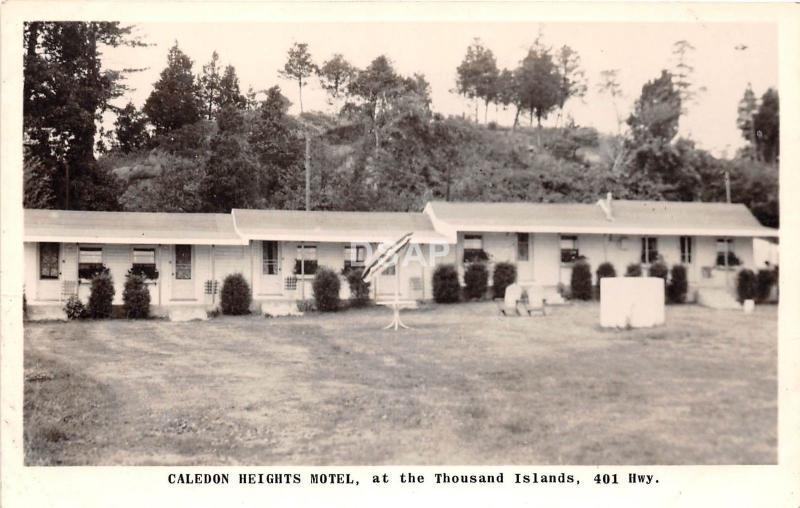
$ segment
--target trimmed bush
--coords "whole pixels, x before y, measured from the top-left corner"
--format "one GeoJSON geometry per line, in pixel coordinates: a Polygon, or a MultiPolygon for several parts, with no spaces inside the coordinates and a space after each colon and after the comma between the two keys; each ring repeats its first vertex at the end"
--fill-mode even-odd
{"type": "Polygon", "coordinates": [[[492,289],[494,298],[504,298],[506,288],[510,285],[516,282],[517,276],[517,270],[514,264],[507,262],[500,262],[495,265],[493,275],[493,284],[492,289]]]}
{"type": "Polygon", "coordinates": [[[678,304],[685,303],[688,290],[688,284],[686,268],[683,265],[677,264],[671,268],[671,279],[667,287],[667,298],[668,302],[678,304]]]}
{"type": "Polygon", "coordinates": [[[312,285],[314,298],[317,309],[322,312],[330,312],[339,310],[340,304],[340,299],[339,295],[341,283],[338,274],[327,268],[321,267],[317,269],[312,285]]]}
{"type": "Polygon", "coordinates": [[[584,300],[591,300],[593,295],[592,278],[591,268],[588,262],[579,259],[573,266],[570,282],[571,296],[573,299],[584,300]]]}
{"type": "Polygon", "coordinates": [[[755,298],[757,302],[762,303],[768,301],[771,293],[772,287],[775,282],[775,272],[771,270],[761,269],[756,273],[755,288],[755,298]]]}
{"type": "Polygon", "coordinates": [[[131,270],[127,273],[123,293],[123,306],[126,318],[135,319],[148,318],[150,309],[150,293],[145,283],[145,276],[131,270]]]}
{"type": "Polygon", "coordinates": [[[743,269],[738,273],[737,282],[737,295],[740,302],[750,299],[754,299],[756,290],[756,284],[755,275],[751,269],[743,269]]]}
{"type": "Polygon", "coordinates": [[[350,305],[354,307],[361,307],[365,306],[369,303],[371,283],[365,282],[362,280],[363,270],[359,268],[349,270],[346,275],[350,291],[350,305]]]}
{"type": "Polygon", "coordinates": [[[625,276],[628,277],[642,277],[642,268],[640,264],[636,263],[632,263],[627,266],[625,276]]]}
{"type": "Polygon", "coordinates": [[[63,308],[67,318],[70,320],[83,319],[86,315],[86,308],[77,295],[71,295],[66,302],[63,308]]]}
{"type": "Polygon", "coordinates": [[[225,277],[220,295],[220,307],[223,314],[232,315],[241,315],[250,313],[251,298],[252,300],[251,291],[249,285],[241,273],[231,274],[225,277]]]}
{"type": "Polygon", "coordinates": [[[465,296],[469,299],[481,299],[486,295],[488,287],[488,271],[484,263],[471,263],[466,268],[464,276],[465,286],[465,296]]]}
{"type": "Polygon", "coordinates": [[[103,270],[95,275],[91,280],[90,295],[88,302],[88,313],[91,318],[98,319],[102,319],[111,317],[112,311],[112,305],[115,291],[113,284],[113,279],[108,270],[103,270]]]}
{"type": "Polygon", "coordinates": [[[664,279],[666,283],[668,276],[669,268],[662,262],[658,261],[650,265],[648,272],[648,277],[656,277],[664,279]]]}
{"type": "Polygon", "coordinates": [[[459,301],[460,297],[460,287],[457,270],[453,264],[444,264],[436,267],[433,274],[432,284],[434,300],[438,303],[454,303],[459,301]]]}
{"type": "Polygon", "coordinates": [[[598,267],[596,272],[597,294],[599,300],[600,294],[601,280],[604,278],[611,278],[616,277],[616,271],[613,265],[609,262],[602,262],[598,267]]]}

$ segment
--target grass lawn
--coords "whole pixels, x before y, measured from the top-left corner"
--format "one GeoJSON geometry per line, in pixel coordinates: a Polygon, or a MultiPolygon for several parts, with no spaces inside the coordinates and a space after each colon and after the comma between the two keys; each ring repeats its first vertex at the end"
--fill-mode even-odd
{"type": "Polygon", "coordinates": [[[581,304],[557,308],[546,318],[501,318],[493,303],[470,303],[404,312],[404,321],[415,329],[398,332],[380,330],[391,318],[387,308],[375,308],[296,318],[224,317],[202,322],[178,323],[158,320],[51,323],[28,323],[25,330],[25,438],[26,464],[133,465],[322,464],[763,464],[777,461],[777,307],[759,307],[753,315],[688,306],[667,307],[667,326],[649,330],[611,331],[600,330],[597,304],[581,304]]]}

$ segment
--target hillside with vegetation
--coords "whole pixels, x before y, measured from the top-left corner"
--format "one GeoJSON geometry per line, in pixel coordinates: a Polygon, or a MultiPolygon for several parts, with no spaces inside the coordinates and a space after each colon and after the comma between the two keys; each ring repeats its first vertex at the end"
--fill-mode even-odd
{"type": "MultiPolygon", "coordinates": [[[[564,114],[564,105],[584,94],[588,85],[578,55],[568,47],[551,48],[536,40],[516,69],[498,69],[492,51],[475,40],[457,71],[456,91],[475,104],[475,118],[445,117],[435,111],[424,75],[401,76],[386,56],[380,54],[364,69],[356,69],[339,54],[317,66],[305,44],[292,46],[280,75],[297,83],[296,94],[276,87],[242,93],[235,68],[219,66],[216,52],[197,74],[177,43],[169,51],[166,65],[143,107],[112,105],[126,93],[121,71],[102,70],[100,55],[102,45],[142,44],[130,36],[130,28],[113,23],[27,23],[25,27],[25,203],[26,207],[155,211],[226,212],[233,208],[304,209],[306,156],[310,167],[312,210],[421,210],[427,200],[591,202],[610,191],[617,198],[724,201],[726,173],[733,201],[746,203],[765,225],[778,226],[778,94],[770,88],[759,99],[748,87],[739,106],[739,128],[747,144],[734,158],[718,158],[678,135],[679,121],[694,94],[689,73],[666,70],[643,85],[630,117],[619,119],[618,134],[601,133],[591,126],[577,125],[564,114]],[[302,111],[302,91],[311,81],[319,84],[328,94],[334,114],[302,111]],[[486,121],[489,107],[513,110],[514,126],[503,126],[486,121]],[[99,116],[108,110],[117,113],[113,131],[98,129],[99,116]],[[288,94],[298,101],[302,113],[290,116],[288,94]],[[544,127],[542,121],[554,117],[557,127],[544,127]]],[[[608,70],[596,85],[612,103],[621,100],[615,71],[608,70]]],[[[686,41],[678,41],[676,52],[689,52],[686,41]]]]}

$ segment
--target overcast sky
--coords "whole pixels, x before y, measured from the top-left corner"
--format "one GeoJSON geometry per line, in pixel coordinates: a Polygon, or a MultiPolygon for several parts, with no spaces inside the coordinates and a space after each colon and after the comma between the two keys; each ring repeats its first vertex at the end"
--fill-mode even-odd
{"type": "MultiPolygon", "coordinates": [[[[295,42],[306,42],[318,65],[337,52],[362,69],[377,55],[386,54],[401,74],[423,73],[431,84],[434,110],[447,115],[471,114],[472,106],[453,92],[456,70],[473,38],[478,37],[495,53],[499,67],[515,68],[540,30],[546,44],[556,47],[567,44],[580,54],[589,83],[589,92],[583,101],[573,99],[566,109],[579,125],[593,126],[604,132],[616,132],[616,116],[609,100],[595,91],[602,69],[619,69],[624,98],[619,106],[627,115],[645,83],[673,64],[672,45],[676,40],[687,39],[696,49],[690,61],[695,67],[695,84],[706,89],[681,120],[681,132],[718,155],[726,150],[730,156],[743,141],[736,127],[736,107],[749,81],[758,96],[778,82],[777,30],[772,24],[626,23],[378,23],[152,23],[136,25],[136,33],[153,46],[144,48],[119,48],[106,50],[105,63],[108,68],[149,67],[146,71],[130,75],[127,83],[136,89],[127,98],[141,108],[165,64],[168,48],[177,40],[182,50],[194,60],[194,73],[198,73],[216,49],[222,64],[234,64],[244,93],[250,85],[260,90],[278,84],[293,103],[292,113],[298,112],[297,85],[280,79],[277,72],[285,62],[287,49],[295,42]],[[738,45],[748,46],[746,50],[735,50],[738,45]]],[[[303,91],[304,110],[329,110],[325,96],[315,79],[303,91]]],[[[488,118],[510,125],[514,113],[501,111],[497,119],[491,106],[488,118]]]]}

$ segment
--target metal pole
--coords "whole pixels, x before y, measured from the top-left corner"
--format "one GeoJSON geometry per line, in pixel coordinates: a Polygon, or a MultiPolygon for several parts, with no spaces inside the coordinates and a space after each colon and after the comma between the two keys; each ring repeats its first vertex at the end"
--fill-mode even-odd
{"type": "Polygon", "coordinates": [[[729,171],[725,170],[724,176],[725,180],[726,200],[727,203],[731,203],[731,195],[730,178],[729,171]]]}

